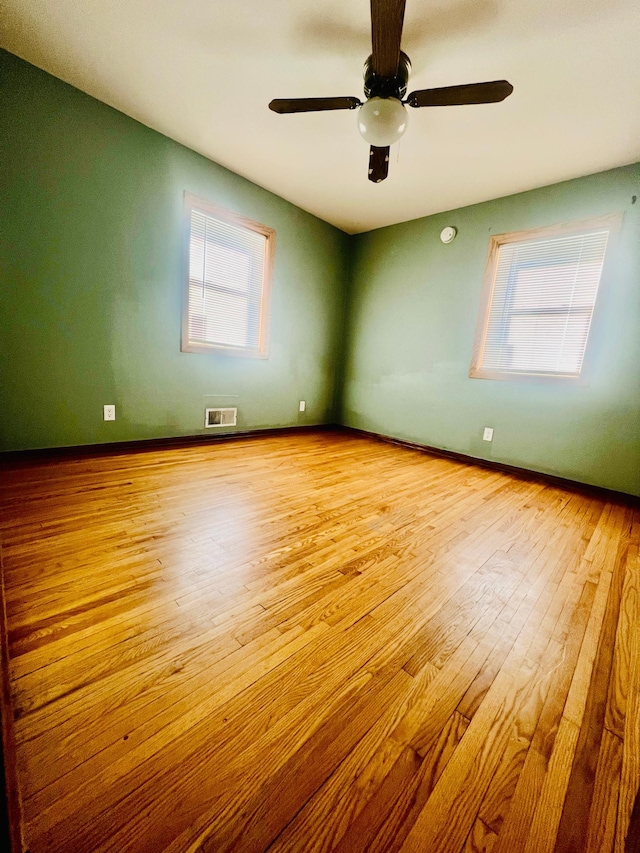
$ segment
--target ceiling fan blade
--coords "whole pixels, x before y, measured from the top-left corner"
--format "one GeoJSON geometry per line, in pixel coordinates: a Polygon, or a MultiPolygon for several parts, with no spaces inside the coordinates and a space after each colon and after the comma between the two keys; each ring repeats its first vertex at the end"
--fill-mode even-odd
{"type": "Polygon", "coordinates": [[[373,182],[378,183],[386,179],[388,172],[390,147],[380,147],[370,146],[370,157],[368,175],[368,179],[373,182]]]}
{"type": "Polygon", "coordinates": [[[371,10],[372,52],[372,67],[375,74],[384,77],[392,77],[397,74],[400,56],[400,48],[406,0],[370,0],[371,10]]]}
{"type": "Polygon", "coordinates": [[[334,97],[332,98],[312,98],[290,99],[275,99],[270,102],[269,107],[272,111],[281,114],[332,110],[355,109],[361,105],[361,101],[355,97],[334,97]]]}
{"type": "Polygon", "coordinates": [[[406,102],[413,107],[425,107],[492,103],[502,101],[512,93],[513,87],[506,79],[488,82],[419,90],[410,93],[406,102]]]}

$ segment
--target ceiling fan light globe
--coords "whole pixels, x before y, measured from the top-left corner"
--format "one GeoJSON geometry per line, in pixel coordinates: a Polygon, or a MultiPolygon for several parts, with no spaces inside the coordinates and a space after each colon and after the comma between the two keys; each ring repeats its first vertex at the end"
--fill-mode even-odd
{"type": "Polygon", "coordinates": [[[408,123],[408,115],[405,107],[399,99],[391,97],[389,98],[371,97],[358,109],[358,128],[361,135],[369,144],[378,147],[387,147],[398,141],[405,131],[408,123]]]}

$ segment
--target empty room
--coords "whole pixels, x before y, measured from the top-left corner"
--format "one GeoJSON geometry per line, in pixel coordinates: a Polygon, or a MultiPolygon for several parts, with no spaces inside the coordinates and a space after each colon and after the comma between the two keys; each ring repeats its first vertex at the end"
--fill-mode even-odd
{"type": "Polygon", "coordinates": [[[640,853],[640,62],[640,7],[635,0],[320,0],[4,0],[0,14],[0,703],[2,722],[0,836],[13,853],[640,853]]]}

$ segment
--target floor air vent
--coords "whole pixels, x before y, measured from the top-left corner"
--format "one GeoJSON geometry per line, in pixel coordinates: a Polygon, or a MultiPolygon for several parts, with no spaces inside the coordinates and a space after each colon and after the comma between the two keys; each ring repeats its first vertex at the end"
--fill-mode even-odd
{"type": "Polygon", "coordinates": [[[237,408],[207,408],[205,411],[205,428],[236,426],[237,416],[237,408]]]}

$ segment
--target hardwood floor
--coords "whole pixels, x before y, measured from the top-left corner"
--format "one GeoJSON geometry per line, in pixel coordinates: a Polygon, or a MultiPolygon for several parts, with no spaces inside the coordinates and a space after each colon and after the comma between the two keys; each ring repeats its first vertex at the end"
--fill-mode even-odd
{"type": "Polygon", "coordinates": [[[1,523],[17,753],[29,853],[105,851],[370,853],[552,853],[623,853],[636,844],[629,828],[640,777],[640,512],[630,506],[352,435],[321,432],[4,465],[0,490],[1,523]]]}

